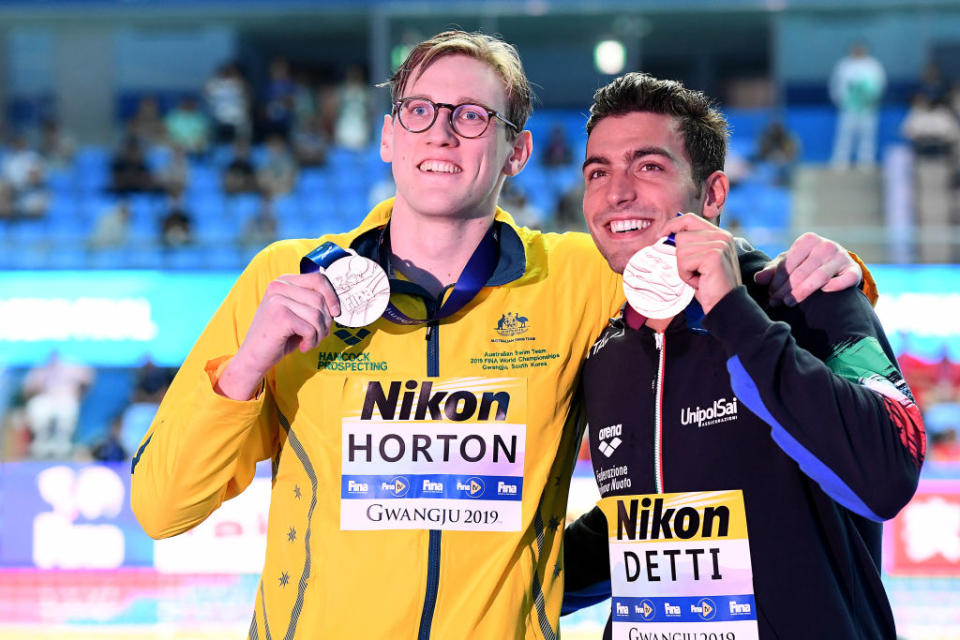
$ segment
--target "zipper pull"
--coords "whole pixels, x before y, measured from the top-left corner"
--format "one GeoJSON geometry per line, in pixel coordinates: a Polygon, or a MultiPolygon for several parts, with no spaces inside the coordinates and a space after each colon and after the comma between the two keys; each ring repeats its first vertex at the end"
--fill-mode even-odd
{"type": "Polygon", "coordinates": [[[663,345],[664,335],[662,332],[655,332],[654,336],[655,338],[656,348],[659,352],[663,349],[663,345]]]}
{"type": "Polygon", "coordinates": [[[436,321],[431,321],[427,323],[427,330],[425,336],[425,340],[429,341],[430,340],[435,329],[437,325],[436,321]]]}

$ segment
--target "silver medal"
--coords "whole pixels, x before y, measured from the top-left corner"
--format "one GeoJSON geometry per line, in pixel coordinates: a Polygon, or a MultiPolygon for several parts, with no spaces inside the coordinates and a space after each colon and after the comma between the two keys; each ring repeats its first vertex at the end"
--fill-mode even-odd
{"type": "Polygon", "coordinates": [[[642,316],[652,319],[665,319],[674,317],[688,305],[694,296],[694,289],[680,278],[677,266],[675,245],[667,244],[667,237],[635,253],[626,266],[623,275],[623,288],[629,305],[642,316]]]}
{"type": "Polygon", "coordinates": [[[334,318],[339,324],[353,328],[364,327],[376,321],[383,313],[389,303],[390,289],[388,278],[382,267],[374,261],[355,254],[351,251],[351,255],[341,257],[325,268],[324,273],[333,286],[339,298],[341,313],[334,318]]]}

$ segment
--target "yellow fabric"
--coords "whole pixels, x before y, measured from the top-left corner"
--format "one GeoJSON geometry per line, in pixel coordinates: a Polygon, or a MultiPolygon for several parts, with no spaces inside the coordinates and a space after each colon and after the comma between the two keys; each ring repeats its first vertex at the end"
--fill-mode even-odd
{"type": "MultiPolygon", "coordinates": [[[[196,343],[171,386],[148,433],[132,479],[132,508],[151,537],[175,536],[202,521],[225,500],[237,495],[252,481],[257,461],[275,457],[276,467],[269,515],[267,557],[254,613],[259,637],[292,638],[416,638],[425,596],[429,532],[424,530],[340,531],[341,394],[348,375],[368,375],[321,367],[324,357],[364,352],[371,362],[387,363],[376,375],[391,380],[424,379],[427,374],[426,328],[395,325],[383,319],[366,328],[372,332],[354,347],[332,334],[308,354],[291,353],[268,374],[264,393],[247,403],[226,399],[212,390],[226,359],[236,353],[268,283],[283,273],[297,273],[300,258],[326,239],[347,247],[359,233],[386,224],[393,204],[389,200],[375,208],[359,228],[344,234],[275,243],[260,253],[245,270],[196,343]]],[[[519,279],[502,286],[484,288],[469,305],[439,324],[439,374],[443,377],[526,377],[528,403],[521,532],[442,532],[439,587],[430,637],[448,639],[544,638],[556,633],[562,597],[561,548],[568,484],[581,434],[573,417],[579,369],[595,337],[623,302],[620,282],[585,234],[548,234],[514,226],[525,247],[526,271],[519,279]],[[482,368],[484,353],[532,347],[559,354],[544,366],[504,372],[482,368]],[[526,319],[522,334],[501,333],[505,314],[517,314],[526,319]]],[[[496,218],[513,227],[512,218],[499,209],[496,218]]]]}
{"type": "Polygon", "coordinates": [[[874,307],[878,299],[878,291],[877,284],[867,266],[863,261],[856,253],[848,251],[849,256],[862,268],[862,281],[860,287],[862,291],[866,296],[874,307]]]}

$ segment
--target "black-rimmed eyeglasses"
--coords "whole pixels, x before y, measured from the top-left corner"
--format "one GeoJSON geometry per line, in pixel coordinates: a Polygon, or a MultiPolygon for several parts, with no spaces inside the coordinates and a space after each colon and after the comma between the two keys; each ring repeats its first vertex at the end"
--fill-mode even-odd
{"type": "Polygon", "coordinates": [[[465,103],[457,105],[437,103],[425,98],[409,97],[394,102],[394,111],[397,115],[400,123],[405,129],[413,133],[418,133],[428,130],[435,122],[440,108],[449,109],[449,124],[455,133],[464,138],[475,138],[481,136],[487,129],[492,118],[497,118],[518,133],[521,129],[501,114],[482,105],[465,103]]]}

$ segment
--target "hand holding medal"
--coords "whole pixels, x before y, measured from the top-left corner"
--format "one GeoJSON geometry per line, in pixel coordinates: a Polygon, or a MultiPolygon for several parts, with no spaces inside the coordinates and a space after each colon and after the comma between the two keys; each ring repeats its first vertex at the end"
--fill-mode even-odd
{"type": "Polygon", "coordinates": [[[333,318],[341,325],[353,328],[364,327],[376,321],[383,313],[387,306],[390,296],[390,286],[387,276],[382,267],[373,260],[357,255],[352,249],[345,250],[330,242],[324,242],[301,260],[301,273],[308,273],[321,269],[334,288],[340,303],[340,314],[333,318]]]}

